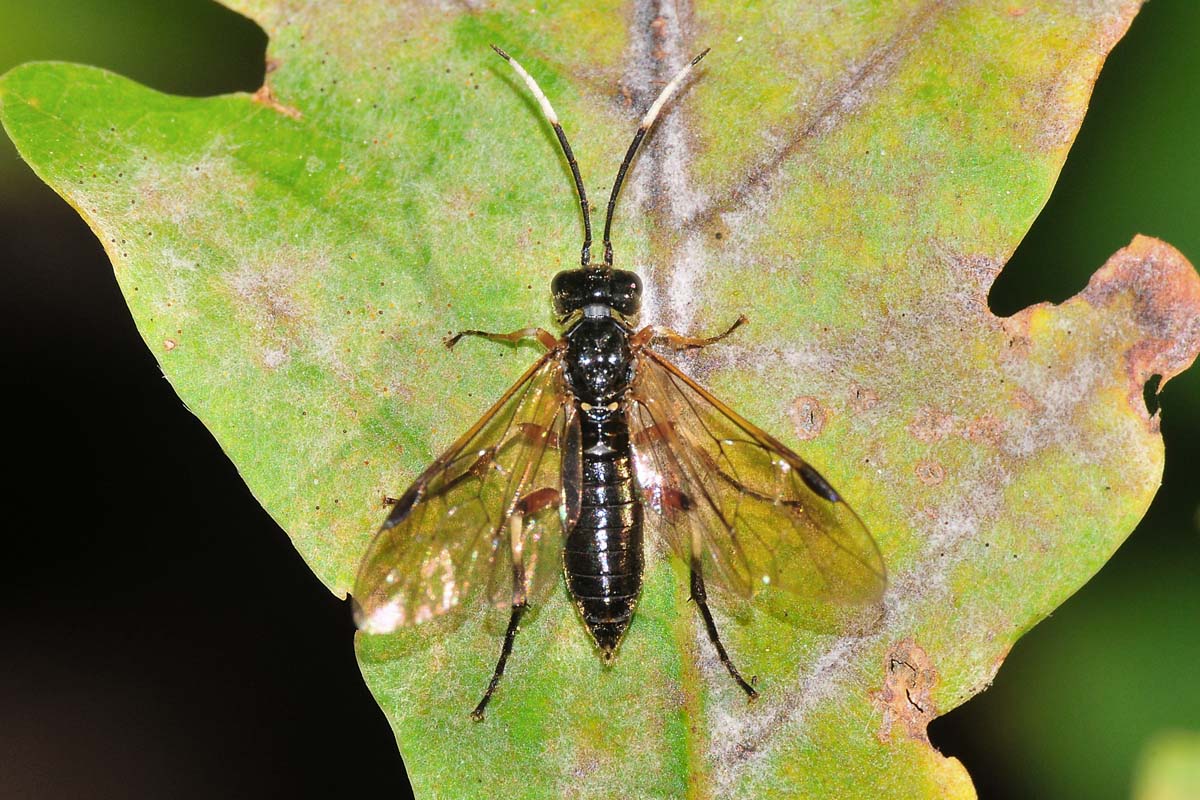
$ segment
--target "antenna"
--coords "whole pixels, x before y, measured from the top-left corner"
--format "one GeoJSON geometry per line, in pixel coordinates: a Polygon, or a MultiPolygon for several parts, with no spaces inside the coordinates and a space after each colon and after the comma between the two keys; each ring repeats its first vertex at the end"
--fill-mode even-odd
{"type": "Polygon", "coordinates": [[[706,48],[679,71],[661,92],[644,116],[619,168],[608,202],[603,241],[604,249],[604,265],[611,268],[613,261],[613,253],[611,243],[611,227],[616,201],[625,176],[644,137],[657,118],[663,107],[670,97],[682,83],[691,71],[707,54],[711,48],[706,48]]]}
{"type": "MultiPolygon", "coordinates": [[[[493,44],[492,49],[509,63],[526,84],[537,99],[542,111],[554,130],[571,170],[573,176],[583,215],[585,234],[581,254],[581,264],[585,267],[591,266],[590,252],[592,241],[592,235],[589,205],[577,162],[555,112],[547,98],[531,75],[514,59],[502,49],[493,44]]],[[[609,258],[605,263],[611,263],[609,258]]]]}

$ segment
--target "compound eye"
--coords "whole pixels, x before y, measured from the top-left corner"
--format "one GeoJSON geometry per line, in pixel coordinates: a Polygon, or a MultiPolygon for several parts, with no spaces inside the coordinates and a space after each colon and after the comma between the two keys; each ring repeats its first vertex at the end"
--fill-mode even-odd
{"type": "Polygon", "coordinates": [[[612,303],[615,310],[626,316],[636,316],[640,309],[640,297],[642,289],[640,278],[634,273],[625,271],[619,271],[613,276],[612,287],[612,303]]]}
{"type": "Polygon", "coordinates": [[[559,273],[552,279],[551,288],[556,314],[560,317],[567,316],[583,306],[585,302],[585,288],[582,275],[579,270],[567,270],[559,273]]]}

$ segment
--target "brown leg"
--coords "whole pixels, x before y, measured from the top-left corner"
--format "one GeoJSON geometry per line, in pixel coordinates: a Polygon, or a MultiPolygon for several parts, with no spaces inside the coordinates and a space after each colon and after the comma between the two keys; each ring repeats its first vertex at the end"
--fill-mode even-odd
{"type": "Polygon", "coordinates": [[[524,517],[529,517],[549,508],[559,507],[561,500],[561,496],[559,490],[549,487],[545,487],[529,493],[517,503],[517,511],[524,517]]]}
{"type": "Polygon", "coordinates": [[[535,339],[548,350],[554,349],[558,344],[558,340],[549,332],[541,328],[526,328],[506,333],[498,333],[482,331],[473,329],[461,331],[445,339],[444,344],[451,349],[465,336],[472,336],[484,338],[492,341],[515,344],[528,339],[535,339]]]}
{"type": "Polygon", "coordinates": [[[720,640],[713,618],[707,604],[706,590],[703,580],[701,565],[698,559],[694,558],[691,563],[691,596],[699,608],[707,630],[708,635],[715,647],[719,657],[734,680],[747,695],[749,700],[754,701],[758,696],[757,691],[748,683],[744,680],[732,662],[720,640]]]}
{"type": "Polygon", "coordinates": [[[677,350],[700,348],[716,343],[729,336],[738,328],[749,321],[745,315],[740,315],[736,321],[725,331],[717,335],[709,337],[697,337],[687,336],[667,328],[652,326],[643,329],[634,336],[634,345],[642,345],[650,343],[660,343],[677,350]]]}

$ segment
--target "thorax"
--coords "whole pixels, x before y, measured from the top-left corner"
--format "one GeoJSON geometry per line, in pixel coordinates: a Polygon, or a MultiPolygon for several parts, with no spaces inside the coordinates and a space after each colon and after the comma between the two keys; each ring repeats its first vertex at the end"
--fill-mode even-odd
{"type": "Polygon", "coordinates": [[[613,404],[620,406],[634,378],[635,360],[630,343],[632,332],[613,316],[589,316],[585,315],[565,332],[566,348],[564,370],[569,387],[584,414],[598,421],[616,409],[613,404]]]}

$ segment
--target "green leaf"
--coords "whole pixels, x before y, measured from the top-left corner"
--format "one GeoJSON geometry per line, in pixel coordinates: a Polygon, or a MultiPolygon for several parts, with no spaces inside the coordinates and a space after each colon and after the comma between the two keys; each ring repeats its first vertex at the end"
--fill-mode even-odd
{"type": "Polygon", "coordinates": [[[523,370],[533,353],[469,342],[450,354],[439,342],[452,329],[550,326],[548,279],[576,261],[581,228],[565,164],[528,91],[486,45],[505,45],[540,81],[562,118],[593,194],[603,198],[641,112],[673,70],[706,45],[714,51],[647,141],[626,188],[614,230],[618,265],[638,269],[648,284],[646,321],[708,334],[746,312],[753,323],[726,343],[680,363],[749,418],[796,446],[846,495],[878,538],[892,576],[882,618],[864,628],[790,627],[762,609],[716,608],[726,645],[764,695],[750,707],[717,662],[687,595],[683,566],[652,554],[641,606],[615,666],[602,666],[562,589],[526,622],[486,722],[468,719],[497,657],[504,614],[482,611],[462,625],[358,639],[363,673],[394,727],[418,797],[973,797],[962,765],[930,748],[924,725],[986,687],[1014,641],[1095,573],[1144,513],[1163,468],[1158,421],[1142,404],[1143,383],[1185,370],[1200,348],[1200,278],[1176,250],[1141,236],[1110,260],[1075,299],[998,319],[987,310],[988,287],[1047,198],[1080,121],[1099,65],[1136,14],[1137,1],[703,4],[679,17],[652,4],[392,4],[231,2],[270,33],[268,86],[254,96],[168,97],[98,69],[62,64],[27,64],[0,79],[3,122],[26,161],[86,218],[107,250],[139,329],[181,396],[212,432],[326,586],[345,594],[389,494],[395,495],[523,370]]]}

